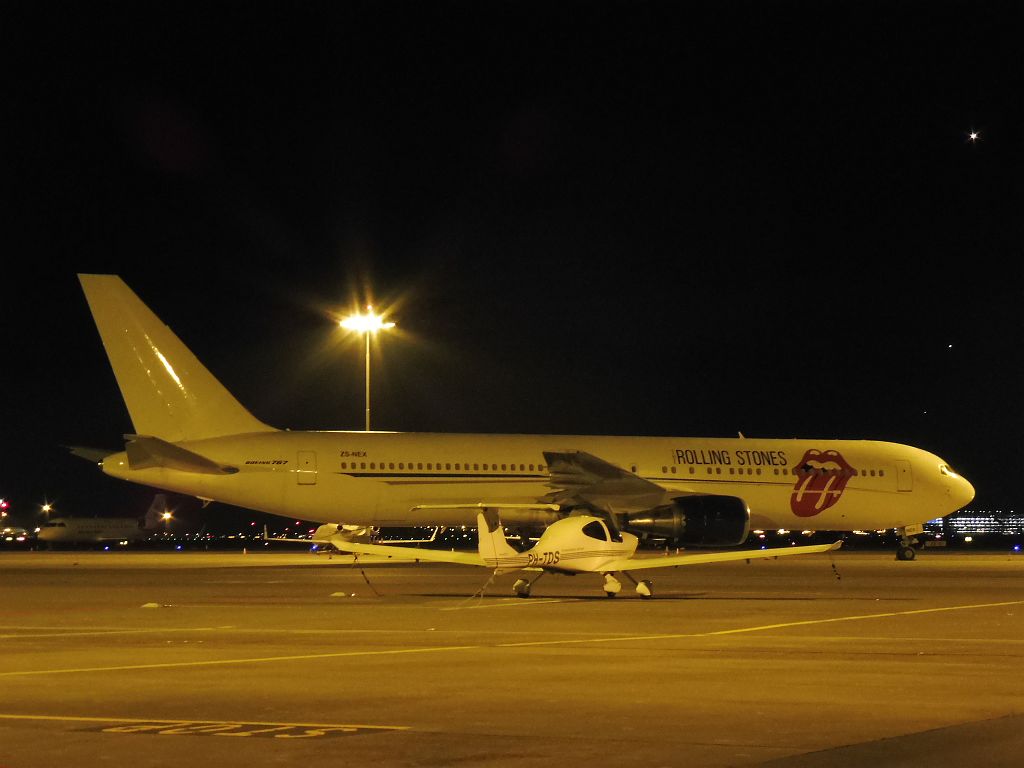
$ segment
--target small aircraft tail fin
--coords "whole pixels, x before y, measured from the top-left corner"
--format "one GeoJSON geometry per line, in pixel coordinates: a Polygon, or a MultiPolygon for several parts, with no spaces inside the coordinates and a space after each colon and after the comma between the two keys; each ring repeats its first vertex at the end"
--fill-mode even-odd
{"type": "Polygon", "coordinates": [[[508,557],[516,557],[519,553],[509,545],[506,539],[503,526],[493,510],[487,509],[477,515],[478,533],[478,543],[479,555],[487,563],[498,562],[508,557]]]}
{"type": "Polygon", "coordinates": [[[202,364],[180,340],[136,295],[118,276],[80,274],[79,279],[128,410],[136,433],[158,437],[169,442],[274,430],[251,415],[202,364]]]}

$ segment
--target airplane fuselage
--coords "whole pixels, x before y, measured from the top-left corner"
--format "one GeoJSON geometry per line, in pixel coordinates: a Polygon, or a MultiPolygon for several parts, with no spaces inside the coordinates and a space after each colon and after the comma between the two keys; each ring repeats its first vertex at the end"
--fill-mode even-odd
{"type": "MultiPolygon", "coordinates": [[[[175,444],[237,471],[223,474],[181,471],[164,467],[132,468],[124,451],[107,457],[102,464],[105,473],[124,480],[270,513],[313,521],[388,526],[473,524],[476,513],[464,506],[499,499],[507,503],[535,504],[551,491],[543,451],[586,451],[675,493],[736,496],[748,504],[751,528],[833,530],[884,529],[916,524],[954,512],[973,497],[973,488],[938,456],[910,446],[881,441],[720,438],[274,431],[179,442],[175,444]]],[[[536,510],[520,514],[523,522],[552,522],[550,513],[536,510]]]]}

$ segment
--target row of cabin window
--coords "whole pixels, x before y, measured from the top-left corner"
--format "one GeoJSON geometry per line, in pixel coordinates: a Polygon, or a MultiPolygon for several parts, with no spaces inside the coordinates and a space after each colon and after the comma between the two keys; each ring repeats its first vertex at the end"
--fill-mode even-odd
{"type": "MultiPolygon", "coordinates": [[[[481,464],[475,463],[471,465],[467,463],[444,463],[443,469],[449,471],[453,470],[458,471],[499,471],[499,464],[481,464]]],[[[364,470],[368,468],[372,470],[383,469],[396,470],[395,462],[384,463],[368,462],[351,463],[351,468],[348,462],[341,462],[341,469],[364,470]]],[[[397,470],[417,470],[442,471],[442,464],[429,462],[425,464],[421,462],[413,463],[397,462],[397,470]]],[[[518,464],[518,471],[543,472],[546,465],[518,464]]],[[[500,471],[517,471],[515,464],[500,464],[500,471]]]]}
{"type": "MultiPolygon", "coordinates": [[[[841,469],[833,469],[798,467],[791,470],[787,469],[773,468],[773,475],[802,475],[815,474],[821,476],[840,476],[851,477],[858,476],[885,477],[885,471],[881,469],[860,470],[852,469],[847,470],[841,469]]],[[[728,467],[728,474],[762,475],[762,468],[740,467],[728,467]]],[[[662,466],[662,474],[677,474],[677,466],[668,467],[662,466]]],[[[722,474],[722,467],[707,467],[707,474],[722,474]]],[[[696,467],[689,466],[689,474],[696,474],[696,467]]]]}

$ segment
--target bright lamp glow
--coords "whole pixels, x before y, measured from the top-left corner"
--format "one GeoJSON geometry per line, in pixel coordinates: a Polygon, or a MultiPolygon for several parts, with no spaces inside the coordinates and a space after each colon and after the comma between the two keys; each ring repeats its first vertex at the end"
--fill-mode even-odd
{"type": "Polygon", "coordinates": [[[374,314],[371,306],[368,305],[366,314],[359,314],[350,316],[339,321],[339,325],[348,330],[365,333],[370,332],[374,332],[395,327],[395,322],[383,322],[383,317],[379,315],[374,314]]]}

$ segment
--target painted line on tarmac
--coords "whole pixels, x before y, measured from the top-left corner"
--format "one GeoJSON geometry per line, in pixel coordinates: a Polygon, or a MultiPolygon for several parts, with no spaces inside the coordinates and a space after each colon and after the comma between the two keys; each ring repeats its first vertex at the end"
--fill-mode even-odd
{"type": "Polygon", "coordinates": [[[761,631],[798,626],[815,625],[848,621],[896,617],[923,614],[1008,606],[1024,604],[1024,600],[931,608],[848,616],[825,619],[807,620],[720,631],[706,633],[702,633],[703,636],[713,636],[761,631]]]}
{"type": "Polygon", "coordinates": [[[516,598],[502,603],[483,604],[464,606],[456,606],[438,609],[442,611],[456,611],[472,609],[495,608],[515,607],[556,603],[576,602],[575,600],[569,599],[548,599],[526,600],[516,598]]]}
{"type": "Polygon", "coordinates": [[[1009,606],[1024,604],[1024,600],[942,607],[797,621],[697,633],[668,633],[662,634],[534,641],[486,645],[432,646],[416,648],[368,651],[356,651],[249,658],[92,667],[0,672],[0,678],[81,673],[215,666],[352,657],[390,656],[470,650],[480,650],[485,648],[554,646],[559,645],[697,638],[759,632],[775,629],[842,622],[1009,606]]]}
{"type": "Polygon", "coordinates": [[[54,628],[48,631],[31,633],[0,634],[0,640],[7,639],[36,638],[54,638],[92,636],[100,636],[120,634],[146,634],[176,632],[193,632],[224,631],[225,627],[191,627],[187,628],[151,628],[129,629],[104,629],[82,630],[61,631],[54,628]]]}
{"type": "Polygon", "coordinates": [[[121,733],[193,734],[232,736],[273,735],[278,738],[306,738],[369,730],[376,731],[394,731],[409,730],[411,726],[321,723],[268,722],[245,720],[205,720],[86,716],[32,715],[0,713],[0,720],[85,723],[92,724],[111,724],[112,727],[100,729],[104,732],[121,733]],[[292,731],[305,728],[306,733],[271,733],[275,731],[292,731]]]}
{"type": "Polygon", "coordinates": [[[695,638],[759,632],[775,629],[871,619],[875,619],[923,614],[1020,605],[1024,604],[1024,600],[965,605],[858,615],[798,621],[697,633],[645,635],[626,637],[589,638],[585,639],[538,641],[500,644],[500,647],[518,647],[607,642],[695,638]]]}
{"type": "Polygon", "coordinates": [[[33,676],[78,673],[167,669],[191,667],[217,666],[331,658],[381,656],[454,651],[463,650],[475,650],[484,647],[479,645],[467,646],[441,646],[371,651],[356,651],[233,659],[208,660],[184,662],[171,662],[112,666],[13,671],[0,672],[0,677],[33,676]]]}

